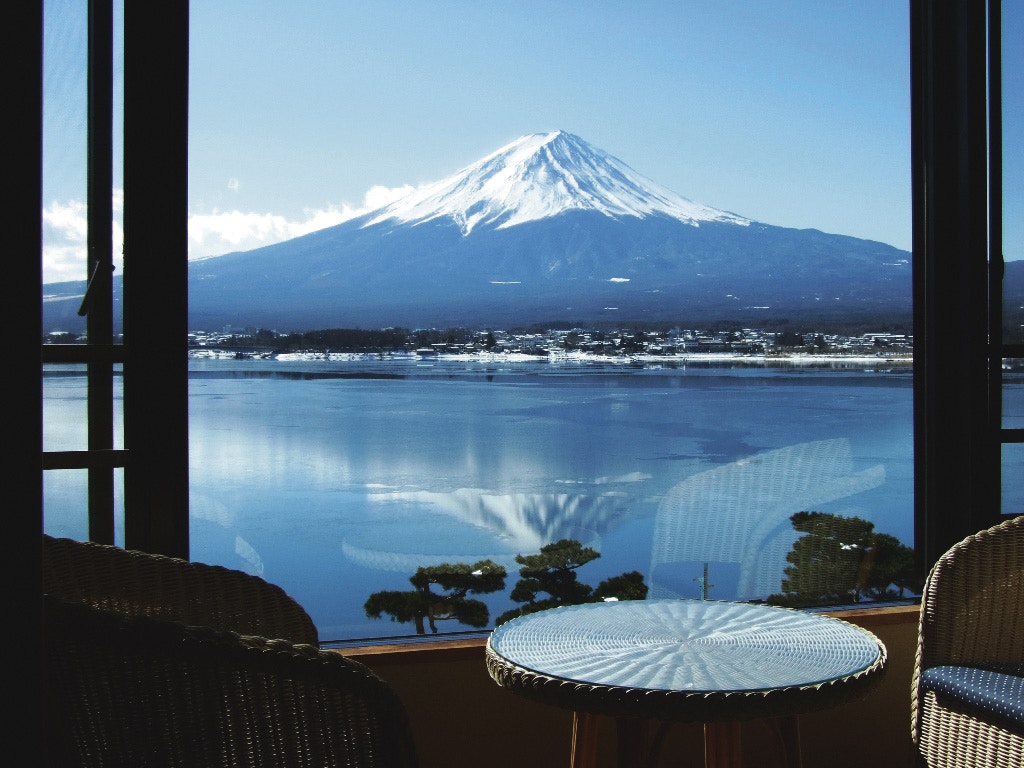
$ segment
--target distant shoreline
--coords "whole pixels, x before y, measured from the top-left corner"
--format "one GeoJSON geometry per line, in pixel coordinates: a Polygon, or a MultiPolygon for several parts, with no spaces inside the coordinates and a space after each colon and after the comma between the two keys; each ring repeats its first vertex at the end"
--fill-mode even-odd
{"type": "Polygon", "coordinates": [[[519,352],[439,352],[426,355],[403,351],[387,352],[288,352],[275,353],[257,352],[250,353],[227,349],[189,349],[189,360],[257,360],[287,362],[304,361],[344,362],[349,361],[441,361],[495,363],[524,363],[629,365],[638,363],[667,365],[692,363],[742,365],[765,367],[814,366],[845,366],[871,368],[879,366],[913,368],[913,356],[909,353],[868,355],[863,354],[753,353],[706,352],[693,353],[681,352],[669,354],[644,353],[612,355],[573,351],[550,351],[545,354],[534,354],[519,352]]]}

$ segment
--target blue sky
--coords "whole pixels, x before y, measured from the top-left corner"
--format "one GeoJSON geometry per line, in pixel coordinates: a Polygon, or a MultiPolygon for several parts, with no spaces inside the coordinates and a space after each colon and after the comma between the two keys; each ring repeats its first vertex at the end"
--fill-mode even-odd
{"type": "MultiPolygon", "coordinates": [[[[382,203],[403,189],[443,178],[526,133],[568,130],[685,197],[774,225],[819,229],[910,247],[908,8],[897,0],[838,2],[815,0],[675,0],[670,2],[541,2],[537,0],[321,1],[209,0],[191,5],[190,161],[191,258],[255,247],[333,224],[370,204],[382,203]]],[[[61,33],[48,37],[47,97],[60,106],[49,109],[44,148],[45,280],[84,278],[84,245],[79,220],[84,211],[84,14],[74,0],[47,2],[47,20],[59,20],[61,33]]],[[[1024,162],[1011,149],[1021,146],[1024,56],[1019,35],[1006,34],[1006,105],[1006,257],[1024,259],[1024,162]]],[[[1010,2],[1004,24],[1020,31],[1024,10],[1010,2]]]]}

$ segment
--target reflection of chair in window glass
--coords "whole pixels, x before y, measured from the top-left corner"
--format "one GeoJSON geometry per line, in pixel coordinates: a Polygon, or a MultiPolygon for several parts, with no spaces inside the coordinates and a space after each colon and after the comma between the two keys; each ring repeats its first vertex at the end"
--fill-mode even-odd
{"type": "Polygon", "coordinates": [[[854,473],[850,443],[845,437],[797,444],[764,452],[692,476],[673,487],[662,501],[656,515],[649,580],[650,597],[693,596],[704,563],[709,563],[710,597],[721,599],[759,599],[779,591],[787,557],[799,533],[793,529],[790,518],[793,514],[879,486],[885,479],[884,467],[879,465],[854,473]]]}

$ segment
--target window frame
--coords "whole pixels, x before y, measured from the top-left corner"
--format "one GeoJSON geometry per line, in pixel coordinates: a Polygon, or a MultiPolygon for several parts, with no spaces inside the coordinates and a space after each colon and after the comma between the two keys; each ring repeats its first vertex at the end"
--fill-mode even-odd
{"type": "MultiPolygon", "coordinates": [[[[911,25],[911,140],[913,219],[915,549],[921,576],[953,542],[1000,520],[1001,445],[1024,440],[1020,430],[1001,429],[1001,358],[1022,350],[1001,344],[1001,278],[1001,256],[999,206],[988,204],[999,196],[1000,151],[999,92],[999,45],[999,1],[980,4],[965,0],[908,0],[911,25]]],[[[125,547],[189,557],[187,353],[187,193],[188,0],[173,0],[155,7],[126,4],[124,124],[125,216],[124,345],[113,345],[103,323],[80,349],[43,349],[40,361],[75,360],[90,365],[90,401],[95,367],[99,382],[110,363],[124,363],[125,450],[115,452],[102,433],[87,451],[47,454],[41,447],[41,389],[33,374],[24,380],[40,418],[35,435],[44,470],[71,466],[94,467],[101,474],[125,466],[125,547]]],[[[27,179],[25,232],[30,248],[41,251],[41,179],[36,172],[27,179]]],[[[39,515],[30,528],[42,532],[41,477],[26,471],[22,476],[39,515]]],[[[96,482],[96,515],[112,514],[105,483],[96,482]]],[[[41,73],[34,93],[25,93],[26,114],[41,113],[41,73]]],[[[89,128],[99,145],[106,141],[108,128],[100,120],[89,128]]],[[[96,540],[113,540],[105,518],[97,526],[96,540]]],[[[20,276],[42,284],[41,270],[32,265],[37,274],[20,276]]],[[[97,78],[97,88],[105,93],[107,74],[97,78]]],[[[96,412],[106,431],[106,405],[96,412]]],[[[107,396],[103,382],[96,384],[97,397],[107,396]]],[[[25,122],[41,135],[41,123],[25,122]]]]}
{"type": "Polygon", "coordinates": [[[87,312],[87,342],[80,345],[42,345],[42,362],[74,362],[88,365],[88,448],[84,451],[42,452],[42,469],[86,468],[89,473],[89,534],[91,540],[114,544],[114,469],[124,467],[125,547],[185,558],[189,556],[187,300],[188,0],[174,0],[151,7],[128,3],[124,7],[124,252],[122,344],[113,344],[111,223],[113,0],[89,0],[88,185],[89,199],[88,286],[80,314],[87,312]],[[114,450],[112,366],[123,363],[124,450],[114,450]]]}

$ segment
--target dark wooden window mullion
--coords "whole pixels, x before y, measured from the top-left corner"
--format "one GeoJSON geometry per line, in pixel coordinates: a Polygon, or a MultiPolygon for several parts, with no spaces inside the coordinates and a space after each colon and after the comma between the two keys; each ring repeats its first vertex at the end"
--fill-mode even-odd
{"type": "Polygon", "coordinates": [[[996,522],[1000,513],[999,442],[993,439],[989,267],[989,88],[988,7],[972,0],[911,0],[912,159],[914,196],[914,284],[915,542],[922,576],[942,552],[964,537],[996,522]]]}
{"type": "Polygon", "coordinates": [[[47,363],[71,363],[86,364],[96,361],[112,363],[123,363],[126,357],[124,345],[112,344],[106,345],[95,343],[91,344],[45,344],[41,346],[42,362],[47,363]]]}
{"type": "MultiPolygon", "coordinates": [[[[1001,0],[988,0],[988,134],[989,156],[989,271],[989,394],[990,412],[989,425],[991,440],[996,444],[994,467],[996,487],[1001,489],[1002,482],[1003,396],[1003,281],[1005,268],[1002,247],[1002,127],[1001,0]]],[[[1000,510],[1004,506],[1000,497],[1000,510]]]]}
{"type": "Polygon", "coordinates": [[[89,469],[91,471],[95,469],[102,469],[110,473],[116,468],[125,466],[127,454],[124,450],[110,449],[112,450],[62,451],[55,451],[43,452],[42,457],[43,470],[89,469]]]}
{"type": "MultiPolygon", "coordinates": [[[[112,246],[113,74],[113,5],[111,0],[89,0],[88,109],[88,291],[80,312],[86,313],[87,344],[111,345],[113,341],[112,246]]],[[[93,359],[88,362],[88,448],[90,452],[112,450],[114,446],[113,366],[110,361],[93,359]]],[[[88,470],[89,540],[114,544],[114,471],[111,467],[91,466],[88,470]]]]}
{"type": "Polygon", "coordinates": [[[125,547],[187,558],[189,554],[187,304],[188,0],[168,0],[158,3],[124,3],[124,216],[123,339],[127,351],[123,373],[125,447],[128,455],[124,473],[125,547]]]}
{"type": "MultiPolygon", "coordinates": [[[[1003,157],[1002,90],[1002,33],[1001,16],[1002,0],[989,0],[989,136],[990,256],[990,365],[992,414],[990,422],[993,438],[1001,451],[1003,445],[1024,443],[1024,429],[1003,429],[1003,364],[1005,358],[1018,358],[1024,356],[1024,345],[1017,343],[1006,344],[1003,335],[1005,326],[1004,309],[1004,287],[1005,263],[1003,251],[1003,157]]],[[[1019,514],[1021,510],[1007,509],[1005,503],[1002,508],[1003,514],[1019,514]]],[[[1003,462],[997,461],[1000,487],[1002,480],[1003,462]]]]}

